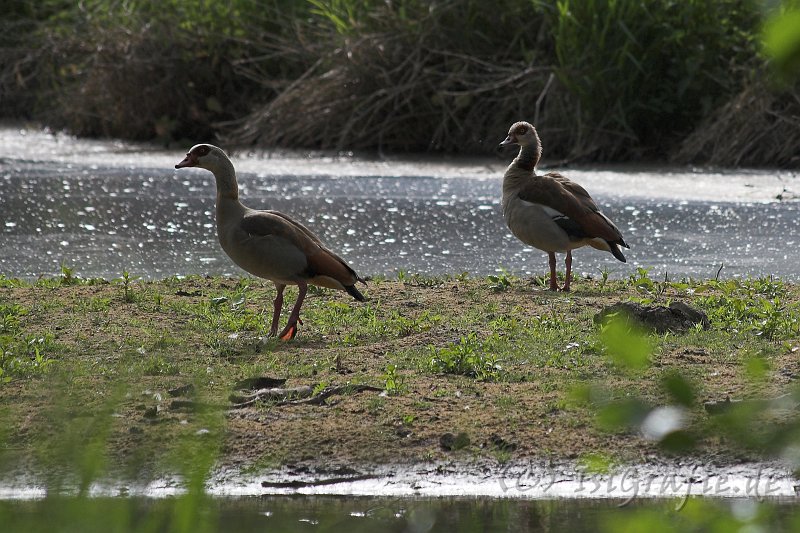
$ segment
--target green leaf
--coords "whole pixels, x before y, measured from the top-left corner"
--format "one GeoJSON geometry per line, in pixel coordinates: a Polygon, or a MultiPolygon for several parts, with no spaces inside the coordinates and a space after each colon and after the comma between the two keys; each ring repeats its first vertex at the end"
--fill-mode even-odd
{"type": "Polygon", "coordinates": [[[641,400],[634,398],[627,398],[606,405],[597,412],[597,422],[600,427],[609,431],[616,431],[636,426],[638,426],[648,413],[650,409],[641,400]]]}
{"type": "Polygon", "coordinates": [[[690,408],[694,404],[695,398],[695,390],[691,383],[683,376],[676,372],[672,372],[662,378],[662,385],[673,401],[673,402],[690,408]]]}
{"type": "Polygon", "coordinates": [[[601,329],[600,339],[606,348],[607,352],[617,366],[628,369],[638,370],[646,368],[650,363],[649,359],[652,349],[651,344],[646,334],[625,317],[621,315],[617,315],[609,320],[601,329]]]}
{"type": "Polygon", "coordinates": [[[763,51],[772,61],[780,73],[785,76],[795,77],[800,76],[800,31],[800,10],[793,10],[771,17],[764,26],[763,35],[763,51]]]}
{"type": "Polygon", "coordinates": [[[745,371],[749,379],[753,381],[763,381],[769,370],[770,366],[767,360],[761,357],[751,357],[744,361],[745,371]]]}

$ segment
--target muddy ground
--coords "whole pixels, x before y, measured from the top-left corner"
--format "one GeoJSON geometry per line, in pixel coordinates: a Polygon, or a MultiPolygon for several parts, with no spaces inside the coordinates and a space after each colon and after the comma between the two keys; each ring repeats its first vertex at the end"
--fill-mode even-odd
{"type": "MultiPolygon", "coordinates": [[[[728,400],[773,398],[790,391],[800,371],[797,334],[765,335],[718,325],[679,333],[650,334],[651,363],[636,371],[611,363],[593,316],[612,303],[633,300],[659,306],[678,300],[697,306],[700,295],[720,292],[714,287],[701,291],[673,283],[644,289],[631,281],[577,280],[571,294],[544,291],[541,279],[458,277],[373,280],[365,290],[369,302],[361,304],[336,291],[312,291],[303,310],[303,325],[294,341],[264,340],[274,288],[261,280],[192,277],[159,281],[46,280],[33,284],[8,281],[0,289],[6,381],[0,388],[5,447],[3,467],[17,471],[41,471],[63,466],[94,475],[106,471],[155,476],[205,461],[225,471],[258,472],[305,465],[335,474],[360,465],[462,461],[500,465],[536,459],[645,463],[676,456],[633,426],[611,427],[598,420],[598,404],[587,397],[603,389],[604,403],[635,397],[652,406],[672,403],[663,380],[678,371],[694,386],[685,430],[692,432],[697,445],[686,453],[704,460],[731,462],[762,457],[765,450],[738,447],[732,440],[704,430],[713,418],[705,404],[728,400]],[[230,398],[255,392],[237,390],[237,381],[266,377],[284,380],[277,389],[311,386],[312,396],[333,391],[324,401],[279,396],[238,408],[230,398]],[[434,362],[457,353],[474,362],[461,374],[449,373],[434,362]],[[755,356],[766,362],[763,372],[754,378],[750,362],[755,356]],[[339,388],[364,384],[369,389],[339,388]],[[14,356],[26,364],[9,364],[14,356]]],[[[799,300],[796,286],[781,286],[780,300],[790,308],[799,300]]],[[[294,298],[289,292],[282,321],[294,298]]]]}

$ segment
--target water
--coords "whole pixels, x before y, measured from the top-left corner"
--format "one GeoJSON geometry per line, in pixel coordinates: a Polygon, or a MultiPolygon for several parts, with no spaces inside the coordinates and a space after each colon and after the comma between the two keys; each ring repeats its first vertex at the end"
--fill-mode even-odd
{"type": "MultiPolygon", "coordinates": [[[[85,277],[118,277],[123,270],[151,279],[178,274],[243,275],[220,250],[214,230],[214,183],[210,173],[197,169],[174,171],[184,152],[116,142],[77,140],[67,136],[7,127],[0,129],[0,274],[26,278],[57,275],[63,263],[85,277]]],[[[517,241],[505,227],[499,210],[500,182],[508,158],[479,160],[405,159],[379,161],[342,156],[282,154],[236,154],[243,202],[252,207],[282,210],[308,225],[333,249],[340,253],[363,275],[394,275],[399,271],[432,275],[465,272],[480,276],[505,268],[517,274],[543,273],[547,270],[546,255],[517,241]]],[[[724,263],[723,276],[777,275],[792,280],[800,279],[800,264],[792,258],[800,239],[800,203],[794,200],[798,179],[791,173],[775,171],[705,172],[624,168],[620,169],[561,169],[588,189],[631,244],[627,265],[591,248],[575,252],[575,271],[593,276],[606,269],[614,276],[626,276],[639,266],[650,268],[652,276],[712,277],[724,263]]]]}
{"type": "Polygon", "coordinates": [[[104,531],[292,532],[315,531],[356,533],[382,531],[387,533],[490,532],[509,532],[526,531],[549,532],[646,531],[658,526],[656,531],[796,531],[794,507],[776,502],[759,503],[754,500],[701,501],[689,500],[684,504],[671,500],[638,500],[631,502],[616,500],[495,500],[464,498],[416,498],[410,499],[380,498],[294,497],[268,497],[214,498],[157,500],[138,498],[113,498],[79,499],[55,497],[31,501],[0,501],[0,522],[7,533],[69,531],[104,531]]]}
{"type": "Polygon", "coordinates": [[[55,531],[54,524],[69,524],[69,531],[155,531],[186,530],[251,532],[276,531],[419,532],[490,531],[594,532],[614,515],[631,514],[642,508],[667,510],[675,506],[673,502],[634,502],[624,507],[616,507],[622,502],[614,500],[493,500],[465,498],[428,499],[362,498],[314,497],[290,497],[213,498],[202,502],[201,527],[179,529],[173,520],[173,529],[166,528],[179,508],[175,500],[155,500],[139,498],[101,498],[89,500],[55,498],[32,501],[0,501],[0,518],[4,519],[3,532],[55,531]]]}
{"type": "MultiPolygon", "coordinates": [[[[172,169],[185,152],[123,143],[78,140],[37,131],[0,127],[0,274],[29,278],[58,275],[61,263],[72,267],[82,276],[118,277],[122,271],[156,279],[175,274],[242,274],[224,255],[217,244],[213,222],[214,184],[208,172],[172,169]]],[[[242,199],[250,206],[282,210],[309,225],[334,249],[343,254],[362,274],[395,274],[400,270],[429,274],[468,272],[482,276],[503,267],[520,274],[546,271],[546,255],[521,245],[505,228],[499,209],[500,181],[507,160],[423,159],[373,160],[341,156],[282,154],[238,154],[242,199]]],[[[800,238],[796,175],[778,171],[704,172],[629,168],[569,169],[564,172],[586,187],[631,243],[627,265],[593,249],[576,252],[575,270],[593,275],[606,268],[615,276],[624,276],[642,265],[658,275],[710,277],[724,264],[723,275],[776,275],[792,280],[800,279],[800,263],[792,257],[800,238]]],[[[482,498],[453,497],[443,482],[426,478],[408,483],[409,492],[429,484],[443,497],[342,497],[306,494],[211,498],[203,502],[205,530],[452,531],[460,530],[491,531],[595,531],[601,521],[641,510],[673,508],[674,501],[636,499],[617,511],[618,499],[575,499],[565,494],[534,499],[497,494],[497,481],[482,498]]],[[[50,531],[55,524],[67,524],[74,530],[165,530],[169,518],[180,514],[180,496],[115,498],[104,495],[88,499],[53,498],[0,501],[2,531],[50,531]]],[[[736,516],[752,516],[751,507],[735,508],[738,494],[717,505],[730,506],[736,516]]],[[[784,494],[794,493],[790,483],[784,494]]]]}

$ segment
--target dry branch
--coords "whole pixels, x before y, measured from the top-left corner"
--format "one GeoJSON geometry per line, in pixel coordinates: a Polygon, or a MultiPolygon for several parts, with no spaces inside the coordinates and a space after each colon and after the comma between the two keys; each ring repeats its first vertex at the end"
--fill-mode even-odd
{"type": "Polygon", "coordinates": [[[243,396],[232,395],[230,399],[233,408],[243,408],[253,405],[257,402],[269,402],[279,406],[284,405],[299,405],[304,404],[319,405],[324,403],[326,399],[334,395],[356,393],[364,391],[372,391],[383,392],[382,388],[366,385],[344,385],[340,386],[328,386],[314,396],[314,389],[310,386],[302,386],[290,388],[278,388],[262,389],[252,394],[243,396]]]}

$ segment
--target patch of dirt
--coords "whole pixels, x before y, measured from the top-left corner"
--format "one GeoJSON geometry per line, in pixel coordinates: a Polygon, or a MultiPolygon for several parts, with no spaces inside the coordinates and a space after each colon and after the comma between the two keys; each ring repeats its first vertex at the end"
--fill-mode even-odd
{"type": "MultiPolygon", "coordinates": [[[[220,448],[217,464],[222,469],[269,469],[288,464],[348,465],[484,459],[497,462],[547,458],[572,459],[599,452],[634,462],[645,462],[660,450],[633,431],[606,432],[597,427],[592,409],[572,399],[574,388],[600,382],[610,390],[633,392],[654,402],[665,401],[660,386],[663,373],[679,369],[703,385],[694,416],[705,416],[701,402],[758,394],[777,396],[800,374],[800,365],[790,350],[775,357],[776,370],[754,390],[743,374],[736,346],[698,346],[694,340],[672,334],[653,357],[654,365],[640,375],[628,376],[614,368],[599,351],[592,317],[603,309],[636,293],[624,286],[577,280],[574,294],[552,294],[521,280],[505,291],[493,291],[484,279],[380,281],[370,283],[367,304],[351,303],[343,293],[311,292],[303,311],[304,323],[295,342],[269,341],[257,350],[258,339],[265,333],[273,293],[272,285],[249,279],[245,302],[238,304],[239,280],[191,278],[185,280],[135,283],[133,302],[126,302],[118,284],[0,288],[0,304],[16,303],[27,311],[19,316],[19,335],[50,335],[55,346],[47,355],[56,361],[49,373],[14,379],[0,387],[0,404],[4,409],[10,444],[23,464],[42,464],[42,456],[57,458],[58,436],[92,424],[86,421],[100,412],[113,413],[107,438],[110,457],[123,468],[163,470],[168,451],[209,434],[220,448]],[[228,398],[239,381],[275,378],[286,388],[364,384],[385,389],[389,364],[396,365],[402,388],[396,396],[371,390],[332,395],[319,404],[265,402],[234,409],[228,398]],[[426,364],[432,352],[454,346],[471,333],[481,342],[479,353],[498,353],[504,377],[496,381],[432,372],[426,364]],[[211,299],[227,297],[217,312],[211,299]]],[[[710,441],[706,449],[709,454],[725,453],[724,445],[710,441]]]]}

